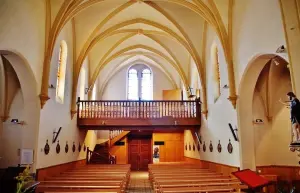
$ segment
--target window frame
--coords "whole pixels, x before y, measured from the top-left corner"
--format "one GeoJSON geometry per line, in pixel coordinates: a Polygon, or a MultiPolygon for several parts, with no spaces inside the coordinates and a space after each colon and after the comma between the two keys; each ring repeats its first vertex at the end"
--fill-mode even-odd
{"type": "Polygon", "coordinates": [[[150,67],[143,64],[137,64],[130,67],[127,72],[127,97],[126,95],[127,100],[145,100],[143,101],[153,100],[153,72],[151,68],[150,67]],[[137,73],[137,85],[135,86],[139,87],[137,89],[137,99],[131,99],[129,98],[130,92],[129,88],[130,84],[129,82],[130,70],[131,70],[134,69],[137,73]],[[149,70],[149,73],[146,74],[150,74],[150,80],[148,80],[150,84],[149,86],[148,84],[148,88],[150,88],[150,89],[149,97],[143,97],[143,74],[144,70],[149,70]]]}

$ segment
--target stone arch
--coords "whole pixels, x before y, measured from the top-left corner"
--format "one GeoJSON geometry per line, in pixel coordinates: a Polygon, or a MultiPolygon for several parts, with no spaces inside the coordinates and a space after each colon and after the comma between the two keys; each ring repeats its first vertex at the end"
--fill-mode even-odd
{"type": "MultiPolygon", "coordinates": [[[[22,128],[18,134],[22,135],[21,148],[25,148],[34,149],[34,162],[32,166],[34,172],[36,167],[37,153],[38,153],[37,149],[38,141],[38,134],[40,118],[40,105],[38,96],[38,92],[37,83],[35,79],[34,75],[26,59],[21,55],[17,53],[10,51],[4,50],[0,50],[0,54],[4,56],[9,62],[13,68],[19,80],[22,94],[24,103],[23,105],[22,120],[19,121],[24,121],[24,125],[20,125],[22,128]]],[[[8,126],[10,126],[10,118],[7,122],[8,126]]]]}
{"type": "Polygon", "coordinates": [[[287,63],[285,59],[275,54],[260,54],[253,57],[248,64],[243,74],[239,87],[239,98],[237,102],[237,110],[238,128],[240,143],[240,148],[239,146],[240,154],[240,169],[246,169],[248,168],[254,170],[256,169],[255,146],[254,134],[253,113],[253,100],[256,84],[261,73],[264,68],[271,59],[275,57],[279,58],[287,63]]]}

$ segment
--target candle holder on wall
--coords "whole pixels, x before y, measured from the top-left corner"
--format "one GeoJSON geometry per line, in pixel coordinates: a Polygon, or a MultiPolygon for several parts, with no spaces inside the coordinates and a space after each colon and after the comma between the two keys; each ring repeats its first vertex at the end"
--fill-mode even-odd
{"type": "Polygon", "coordinates": [[[78,152],[82,151],[81,150],[81,145],[79,141],[78,152]]]}
{"type": "Polygon", "coordinates": [[[48,155],[50,151],[50,147],[48,143],[48,139],[47,138],[46,143],[44,147],[44,152],[47,156],[48,155]]]}
{"type": "Polygon", "coordinates": [[[210,147],[209,145],[210,152],[213,152],[213,148],[212,141],[210,141],[210,147]]]}
{"type": "Polygon", "coordinates": [[[83,149],[85,153],[86,150],[86,146],[84,142],[84,146],[83,149]]]}
{"type": "Polygon", "coordinates": [[[200,151],[201,147],[200,148],[200,144],[197,145],[197,150],[200,151]]]}
{"type": "Polygon", "coordinates": [[[189,151],[191,151],[191,146],[189,142],[189,151]]]}
{"type": "Polygon", "coordinates": [[[203,147],[203,151],[206,152],[206,145],[204,140],[203,144],[204,142],[203,147]]]}
{"type": "Polygon", "coordinates": [[[56,149],[56,153],[59,154],[60,152],[60,148],[59,139],[57,142],[56,149]]]}
{"type": "Polygon", "coordinates": [[[69,148],[68,143],[66,140],[65,151],[65,153],[68,153],[69,148]]]}
{"type": "Polygon", "coordinates": [[[195,151],[195,145],[193,143],[193,151],[195,151]]]}
{"type": "Polygon", "coordinates": [[[185,150],[187,150],[187,144],[185,144],[185,150]]]}
{"type": "Polygon", "coordinates": [[[75,142],[73,142],[72,150],[74,153],[76,149],[75,142]]]}
{"type": "Polygon", "coordinates": [[[231,143],[231,140],[229,138],[229,142],[227,148],[227,149],[230,154],[233,152],[233,147],[231,143]]]}

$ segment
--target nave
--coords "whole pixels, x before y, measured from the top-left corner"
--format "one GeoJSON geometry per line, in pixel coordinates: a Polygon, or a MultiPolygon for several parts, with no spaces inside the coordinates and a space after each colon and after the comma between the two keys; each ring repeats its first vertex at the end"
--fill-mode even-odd
{"type": "Polygon", "coordinates": [[[58,175],[49,177],[46,177],[38,182],[39,184],[36,189],[36,193],[44,193],[63,192],[67,193],[74,192],[102,192],[119,193],[123,192],[142,193],[184,193],[191,192],[195,193],[208,192],[213,192],[217,193],[222,192],[242,192],[242,189],[247,190],[248,186],[245,185],[232,175],[226,175],[201,166],[196,164],[191,164],[183,162],[166,162],[162,164],[149,164],[149,171],[130,171],[130,165],[101,164],[85,165],[62,172],[58,175]]]}

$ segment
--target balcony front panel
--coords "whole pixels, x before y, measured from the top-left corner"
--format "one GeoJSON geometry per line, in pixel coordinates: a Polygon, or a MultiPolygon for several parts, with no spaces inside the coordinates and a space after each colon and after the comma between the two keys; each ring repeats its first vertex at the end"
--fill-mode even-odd
{"type": "Polygon", "coordinates": [[[81,126],[123,126],[141,126],[162,125],[160,126],[169,125],[200,125],[200,106],[199,101],[78,101],[78,125],[81,126]]]}

